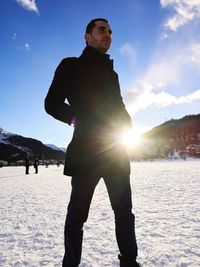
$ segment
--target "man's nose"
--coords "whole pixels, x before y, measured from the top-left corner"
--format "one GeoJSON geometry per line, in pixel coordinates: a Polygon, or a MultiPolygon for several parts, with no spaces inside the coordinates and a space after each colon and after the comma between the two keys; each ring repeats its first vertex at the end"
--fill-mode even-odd
{"type": "Polygon", "coordinates": [[[111,39],[111,34],[108,30],[105,35],[105,36],[107,39],[111,39]]]}

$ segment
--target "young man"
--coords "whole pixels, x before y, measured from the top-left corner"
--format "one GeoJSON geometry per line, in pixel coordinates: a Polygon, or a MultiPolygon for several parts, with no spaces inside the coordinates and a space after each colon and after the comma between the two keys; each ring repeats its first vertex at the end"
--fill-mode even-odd
{"type": "Polygon", "coordinates": [[[94,190],[101,177],[104,179],[115,216],[116,236],[120,252],[119,258],[121,267],[137,267],[140,265],[136,262],[137,252],[137,247],[135,234],[134,217],[131,211],[132,207],[130,181],[129,177],[130,173],[130,162],[126,151],[117,138],[119,130],[131,127],[131,119],[123,104],[117,75],[113,68],[113,62],[106,53],[110,46],[112,38],[112,32],[107,20],[99,18],[91,21],[87,26],[85,36],[87,46],[79,58],[64,58],[57,69],[45,101],[45,108],[48,113],[57,119],[74,126],[74,132],[72,140],[67,149],[64,174],[71,176],[72,191],[65,223],[65,254],[63,260],[63,267],[77,267],[81,260],[81,256],[83,233],[83,224],[86,222],[94,190]],[[68,104],[64,103],[67,98],[68,104]]]}

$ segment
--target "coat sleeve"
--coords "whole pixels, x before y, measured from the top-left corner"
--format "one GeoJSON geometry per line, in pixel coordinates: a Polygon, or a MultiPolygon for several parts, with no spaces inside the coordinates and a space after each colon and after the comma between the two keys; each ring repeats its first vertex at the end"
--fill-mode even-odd
{"type": "Polygon", "coordinates": [[[66,58],[61,61],[56,70],[50,87],[44,103],[45,109],[47,113],[54,117],[54,118],[70,125],[75,115],[72,108],[69,104],[65,103],[65,100],[70,92],[72,85],[70,79],[70,70],[75,58],[66,58]]]}
{"type": "Polygon", "coordinates": [[[133,127],[132,126],[132,120],[129,114],[126,109],[125,105],[123,101],[123,99],[121,95],[119,82],[118,79],[118,74],[117,77],[117,85],[118,83],[117,90],[115,92],[116,99],[117,111],[117,115],[121,122],[122,127],[129,128],[133,127]]]}
{"type": "Polygon", "coordinates": [[[119,105],[119,111],[118,113],[122,122],[123,126],[127,128],[131,128],[132,126],[132,120],[128,112],[127,111],[123,102],[123,100],[120,94],[119,98],[120,96],[119,105]]]}

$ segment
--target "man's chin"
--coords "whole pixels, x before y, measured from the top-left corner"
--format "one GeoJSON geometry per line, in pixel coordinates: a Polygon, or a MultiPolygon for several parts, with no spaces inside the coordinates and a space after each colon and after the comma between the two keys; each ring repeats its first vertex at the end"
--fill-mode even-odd
{"type": "Polygon", "coordinates": [[[109,47],[105,46],[100,46],[102,47],[94,47],[95,49],[102,53],[106,53],[109,49],[110,45],[109,47]]]}
{"type": "Polygon", "coordinates": [[[100,49],[96,49],[100,52],[103,53],[107,53],[108,49],[109,48],[102,48],[100,49]]]}
{"type": "Polygon", "coordinates": [[[104,53],[105,53],[109,50],[110,46],[106,46],[102,48],[102,52],[104,49],[104,53]]]}

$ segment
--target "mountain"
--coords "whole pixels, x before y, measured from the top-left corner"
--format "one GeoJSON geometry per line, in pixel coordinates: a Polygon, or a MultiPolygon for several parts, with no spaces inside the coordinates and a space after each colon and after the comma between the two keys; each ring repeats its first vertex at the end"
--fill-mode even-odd
{"type": "Polygon", "coordinates": [[[55,150],[58,150],[59,151],[63,149],[56,146],[53,144],[45,144],[46,146],[51,148],[55,150]]]}
{"type": "Polygon", "coordinates": [[[57,160],[61,161],[65,159],[65,154],[62,149],[58,149],[56,146],[56,149],[43,144],[41,141],[31,138],[24,137],[13,133],[10,133],[1,128],[0,129],[0,160],[15,162],[15,161],[22,160],[28,155],[32,158],[37,157],[40,159],[51,160],[57,160]]]}
{"type": "Polygon", "coordinates": [[[53,144],[44,144],[47,146],[55,150],[57,150],[61,151],[66,152],[66,148],[64,147],[58,147],[53,144]]]}
{"type": "Polygon", "coordinates": [[[164,138],[176,138],[182,136],[187,136],[200,134],[200,114],[196,115],[189,115],[177,120],[173,119],[170,120],[154,128],[145,134],[144,133],[144,137],[149,138],[161,137],[164,138]]]}
{"type": "Polygon", "coordinates": [[[195,115],[189,115],[184,117],[180,119],[173,119],[166,122],[154,128],[143,135],[142,138],[143,141],[140,147],[140,151],[135,153],[135,156],[139,158],[147,158],[149,159],[159,157],[168,157],[174,155],[175,152],[183,158],[189,156],[196,157],[200,157],[200,114],[195,115]]]}

